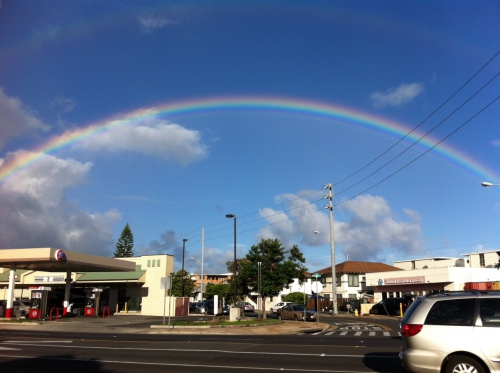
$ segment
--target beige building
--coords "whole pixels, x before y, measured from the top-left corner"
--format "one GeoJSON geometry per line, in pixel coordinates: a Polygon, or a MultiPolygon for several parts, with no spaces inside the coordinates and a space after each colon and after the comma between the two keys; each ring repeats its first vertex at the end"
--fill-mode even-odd
{"type": "Polygon", "coordinates": [[[455,291],[465,290],[468,283],[476,283],[487,289],[488,287],[493,288],[492,284],[500,281],[500,271],[493,266],[499,262],[500,251],[487,251],[461,255],[466,258],[445,258],[441,257],[409,260],[395,262],[394,265],[404,271],[384,272],[375,272],[367,274],[366,285],[374,289],[375,302],[390,297],[400,297],[404,295],[424,295],[432,291],[438,291],[442,290],[455,291]]]}
{"type": "Polygon", "coordinates": [[[85,254],[59,250],[52,248],[40,249],[15,249],[1,250],[0,267],[0,299],[9,300],[10,295],[12,299],[31,298],[31,288],[42,287],[51,289],[49,299],[53,305],[66,307],[73,304],[72,312],[84,304],[85,290],[96,288],[103,289],[100,294],[101,308],[108,307],[113,312],[139,312],[144,315],[163,315],[165,304],[168,312],[168,303],[173,310],[176,302],[166,302],[165,290],[161,280],[174,272],[174,258],[170,255],[154,255],[126,258],[108,258],[85,254]],[[58,260],[56,255],[64,255],[64,260],[58,260]],[[66,299],[66,288],[70,290],[66,299]]]}

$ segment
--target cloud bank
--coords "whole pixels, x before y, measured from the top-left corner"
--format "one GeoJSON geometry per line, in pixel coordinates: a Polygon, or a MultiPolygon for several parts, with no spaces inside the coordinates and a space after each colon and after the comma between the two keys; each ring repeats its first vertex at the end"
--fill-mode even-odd
{"type": "Polygon", "coordinates": [[[413,83],[409,84],[402,84],[396,88],[390,88],[384,92],[377,91],[370,96],[372,100],[374,106],[378,108],[387,106],[391,106],[396,107],[404,105],[412,100],[424,91],[424,85],[421,83],[413,83]]]}
{"type": "MultiPolygon", "coordinates": [[[[354,260],[373,261],[384,261],[388,254],[396,251],[400,254],[421,254],[423,243],[421,235],[420,218],[416,212],[408,210],[403,211],[406,220],[400,220],[395,217],[387,201],[383,197],[368,195],[362,195],[342,204],[343,216],[343,221],[336,220],[334,224],[334,241],[338,256],[342,252],[354,260]]],[[[288,200],[287,211],[279,211],[269,208],[261,210],[260,215],[270,223],[255,236],[258,241],[263,238],[278,238],[287,247],[299,243],[311,246],[323,246],[329,244],[329,219],[328,214],[317,209],[316,205],[305,199],[293,194],[286,194],[277,198],[277,203],[288,200]],[[318,230],[320,234],[313,233],[318,230]]],[[[337,207],[335,212],[337,220],[339,215],[337,207]]],[[[323,267],[327,267],[328,263],[322,263],[323,267]]]]}
{"type": "Polygon", "coordinates": [[[177,124],[172,124],[162,120],[155,119],[135,126],[122,127],[118,130],[112,130],[87,139],[80,142],[75,146],[95,152],[134,152],[154,156],[165,159],[178,161],[184,165],[204,158],[208,155],[207,146],[202,142],[200,132],[187,129],[177,124]]]}
{"type": "MultiPolygon", "coordinates": [[[[92,167],[92,163],[83,163],[70,159],[61,159],[47,155],[33,167],[25,169],[7,182],[0,185],[0,244],[0,248],[42,247],[52,247],[105,256],[109,256],[114,252],[111,225],[120,220],[121,214],[116,210],[111,210],[103,214],[99,213],[91,213],[79,210],[75,204],[66,200],[65,195],[68,189],[80,184],[85,180],[92,167]]],[[[7,155],[3,167],[9,162],[26,155],[26,151],[18,151],[7,155]]]]}

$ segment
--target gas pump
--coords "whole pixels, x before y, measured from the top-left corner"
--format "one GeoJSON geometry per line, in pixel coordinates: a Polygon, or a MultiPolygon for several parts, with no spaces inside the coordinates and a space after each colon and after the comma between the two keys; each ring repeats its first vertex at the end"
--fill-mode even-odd
{"type": "Polygon", "coordinates": [[[85,316],[97,316],[99,311],[99,308],[100,294],[102,291],[102,289],[94,288],[86,290],[85,306],[84,313],[85,316]]]}
{"type": "Polygon", "coordinates": [[[29,316],[30,319],[38,319],[42,318],[46,316],[48,312],[48,295],[51,288],[49,287],[30,287],[31,293],[30,305],[29,316]]]}

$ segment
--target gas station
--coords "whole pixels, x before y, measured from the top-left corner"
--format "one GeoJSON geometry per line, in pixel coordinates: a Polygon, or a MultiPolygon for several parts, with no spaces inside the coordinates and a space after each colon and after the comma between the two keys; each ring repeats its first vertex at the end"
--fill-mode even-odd
{"type": "MultiPolygon", "coordinates": [[[[131,261],[57,249],[53,248],[24,248],[20,249],[0,249],[0,267],[9,268],[9,272],[5,318],[14,318],[13,310],[14,296],[17,274],[19,270],[55,273],[66,273],[61,279],[64,284],[64,295],[62,316],[66,315],[71,311],[70,298],[70,292],[72,280],[72,273],[125,272],[136,272],[136,263],[131,261]]],[[[44,318],[48,312],[48,295],[52,288],[44,283],[43,286],[30,286],[30,303],[29,318],[44,318]]],[[[85,316],[95,316],[99,309],[99,301],[101,289],[89,287],[86,291],[85,302],[85,316]]]]}

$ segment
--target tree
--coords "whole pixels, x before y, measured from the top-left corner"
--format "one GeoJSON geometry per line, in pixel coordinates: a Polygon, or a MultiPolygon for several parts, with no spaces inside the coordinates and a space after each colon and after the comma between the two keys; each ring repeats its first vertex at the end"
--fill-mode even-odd
{"type": "MultiPolygon", "coordinates": [[[[244,267],[249,261],[245,258],[236,260],[237,269],[236,272],[236,280],[233,275],[229,280],[228,284],[230,288],[230,300],[232,301],[234,297],[234,281],[236,281],[236,297],[235,304],[239,301],[243,301],[244,297],[251,294],[251,288],[245,275],[242,275],[242,271],[244,267]]],[[[234,261],[227,261],[226,264],[228,271],[235,274],[234,267],[234,261]]]]}
{"type": "MultiPolygon", "coordinates": [[[[295,244],[288,252],[278,239],[263,239],[257,245],[253,245],[243,261],[241,261],[242,282],[245,283],[248,292],[258,292],[259,287],[258,280],[258,262],[261,262],[261,284],[262,308],[265,309],[266,298],[279,295],[283,288],[293,282],[294,278],[298,278],[301,283],[305,280],[305,272],[308,269],[304,266],[305,260],[299,248],[295,244]]],[[[266,316],[264,311],[263,317],[265,320],[266,316]]]]}
{"type": "Polygon", "coordinates": [[[288,294],[284,297],[283,296],[283,301],[292,302],[295,304],[303,305],[305,306],[309,297],[309,295],[304,296],[304,293],[300,292],[295,292],[288,294]]]}
{"type": "Polygon", "coordinates": [[[169,274],[172,278],[172,288],[170,291],[170,295],[177,297],[183,297],[181,296],[189,297],[193,294],[195,287],[195,280],[192,280],[190,274],[185,270],[180,269],[178,272],[169,274]],[[182,293],[184,289],[184,294],[182,293]]]}
{"type": "Polygon", "coordinates": [[[116,244],[116,250],[114,254],[114,258],[127,257],[132,257],[134,254],[132,250],[134,243],[133,234],[128,223],[127,223],[122,232],[121,235],[116,244]]]}
{"type": "Polygon", "coordinates": [[[231,288],[229,283],[222,283],[216,284],[210,283],[206,285],[205,293],[206,299],[213,299],[214,295],[217,295],[225,299],[232,294],[231,292],[231,288]]]}

